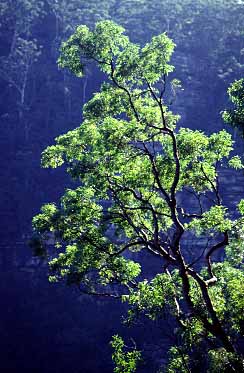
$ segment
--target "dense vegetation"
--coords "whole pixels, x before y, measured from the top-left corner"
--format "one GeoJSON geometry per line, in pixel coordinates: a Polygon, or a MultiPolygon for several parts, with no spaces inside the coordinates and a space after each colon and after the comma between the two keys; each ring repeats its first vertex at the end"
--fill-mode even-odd
{"type": "MultiPolygon", "coordinates": [[[[0,35],[1,49],[0,64],[1,94],[1,119],[3,130],[3,137],[10,146],[7,150],[6,159],[11,160],[14,167],[16,149],[25,170],[33,170],[32,160],[27,154],[33,153],[33,158],[37,159],[38,152],[57,134],[75,126],[79,119],[81,96],[84,103],[101,80],[99,75],[92,81],[87,78],[83,80],[82,86],[69,74],[56,71],[56,61],[61,41],[72,33],[78,24],[93,25],[95,21],[103,19],[112,19],[127,28],[134,41],[143,43],[149,40],[153,34],[165,32],[173,39],[177,46],[173,59],[178,78],[182,80],[184,88],[184,95],[179,96],[175,104],[183,119],[189,120],[189,127],[205,128],[207,118],[213,128],[220,128],[218,114],[225,106],[227,88],[231,82],[242,77],[243,71],[243,2],[238,0],[227,1],[186,0],[164,1],[163,5],[157,1],[138,0],[122,1],[101,1],[98,8],[96,1],[71,0],[46,1],[20,0],[1,1],[0,10],[0,35]]],[[[27,196],[31,191],[39,199],[35,192],[32,171],[25,173],[22,179],[18,178],[22,190],[27,196]]],[[[25,204],[19,203],[18,214],[19,218],[18,225],[23,235],[29,228],[29,224],[23,213],[25,204]]],[[[31,217],[31,210],[27,216],[31,217]]]]}
{"type": "MultiPolygon", "coordinates": [[[[60,96],[59,102],[65,100],[65,113],[61,110],[55,110],[65,116],[66,122],[71,123],[73,107],[79,104],[79,98],[75,99],[77,88],[77,83],[73,86],[73,80],[65,74],[57,77],[54,71],[58,48],[61,41],[71,33],[78,24],[92,25],[97,20],[111,18],[126,26],[134,41],[144,42],[150,39],[152,35],[166,31],[176,44],[177,48],[174,62],[190,101],[183,106],[186,113],[197,103],[194,113],[201,122],[205,121],[205,106],[207,101],[209,109],[209,115],[217,113],[220,108],[227,85],[235,79],[240,78],[243,70],[243,1],[224,1],[214,0],[210,2],[203,0],[196,1],[186,0],[164,1],[163,7],[158,1],[135,0],[127,1],[101,1],[98,9],[96,1],[87,2],[82,0],[63,1],[53,1],[9,0],[1,2],[0,10],[2,55],[0,61],[0,75],[8,84],[5,88],[5,93],[11,94],[11,106],[17,102],[16,113],[9,110],[9,120],[17,120],[15,114],[19,116],[26,141],[31,133],[37,131],[39,136],[38,126],[32,123],[40,113],[36,103],[44,94],[38,90],[40,83],[46,95],[52,95],[54,91],[53,82],[54,76],[58,81],[56,91],[60,96]],[[211,104],[208,99],[210,94],[212,98],[211,104]]],[[[43,102],[48,109],[44,121],[49,123],[51,110],[48,106],[48,99],[43,102]]],[[[85,87],[83,92],[84,100],[86,99],[85,87]]],[[[60,103],[56,102],[57,108],[60,103]]]]}
{"type": "Polygon", "coordinates": [[[234,127],[238,129],[242,136],[243,138],[244,132],[244,80],[243,78],[239,80],[237,80],[231,84],[228,90],[229,97],[234,107],[233,109],[225,110],[222,115],[224,121],[230,124],[234,127]]]}
{"type": "MultiPolygon", "coordinates": [[[[166,31],[177,45],[171,60],[176,69],[172,76],[182,81],[182,88],[175,83],[167,93],[173,111],[181,114],[181,125],[204,130],[209,134],[222,127],[219,112],[228,106],[226,91],[230,83],[243,77],[243,0],[213,0],[166,0],[162,2],[143,0],[108,0],[98,1],[70,0],[3,0],[0,4],[0,111],[1,133],[0,141],[2,153],[0,217],[1,215],[1,291],[8,307],[2,309],[2,366],[11,373],[23,363],[22,369],[28,372],[28,363],[31,371],[39,369],[41,373],[48,369],[59,372],[67,366],[70,371],[77,366],[76,361],[80,361],[80,343],[83,349],[87,371],[99,371],[104,364],[102,359],[89,359],[89,346],[95,346],[104,358],[106,349],[97,335],[104,322],[105,306],[99,309],[100,321],[89,321],[88,312],[80,318],[79,314],[86,306],[68,300],[67,291],[60,287],[50,287],[45,282],[43,267],[38,265],[39,261],[31,260],[31,254],[26,247],[26,242],[31,230],[31,217],[39,210],[39,206],[51,199],[56,201],[63,192],[63,185],[72,185],[61,170],[53,172],[40,170],[40,153],[57,135],[77,126],[81,118],[81,107],[99,87],[104,77],[93,64],[88,67],[82,80],[75,78],[66,69],[58,70],[56,66],[61,41],[71,35],[79,23],[93,27],[94,23],[103,19],[112,19],[125,26],[132,40],[144,45],[152,36],[166,31]],[[62,351],[59,359],[54,359],[59,347],[62,351]],[[59,307],[67,301],[67,307],[59,307]],[[80,324],[79,319],[87,320],[80,324]]],[[[225,184],[229,196],[226,200],[229,205],[242,188],[234,175],[225,184]]],[[[109,366],[104,366],[105,372],[109,371],[109,366]]],[[[112,306],[111,312],[119,307],[112,306]]]]}
{"type": "MultiPolygon", "coordinates": [[[[141,316],[154,320],[171,317],[177,343],[170,348],[170,358],[167,367],[162,367],[163,371],[174,372],[205,371],[240,372],[244,370],[241,344],[243,333],[244,289],[243,259],[244,249],[242,238],[243,231],[244,200],[240,200],[234,213],[229,210],[220,193],[219,178],[221,167],[244,168],[238,155],[231,156],[233,142],[230,135],[223,130],[208,136],[200,131],[178,126],[179,116],[173,114],[167,107],[167,85],[179,87],[179,81],[175,79],[168,82],[168,76],[174,69],[169,63],[175,44],[164,34],[155,37],[142,48],[130,41],[123,28],[110,21],[98,22],[93,32],[86,26],[79,26],[76,31],[62,46],[59,66],[70,69],[78,77],[83,76],[88,62],[95,62],[108,79],[90,101],[84,105],[82,125],[56,139],[56,145],[48,147],[42,155],[43,167],[57,167],[65,164],[67,171],[80,185],[74,189],[68,189],[59,204],[45,204],[33,221],[35,231],[44,250],[46,241],[52,237],[56,250],[48,250],[51,282],[66,279],[69,284],[77,284],[82,292],[120,298],[129,305],[127,322],[132,323],[141,316]],[[143,270],[146,252],[158,258],[157,270],[146,278],[143,270]],[[196,198],[197,205],[189,205],[188,194],[196,198]],[[218,254],[224,250],[226,254],[223,261],[218,254]]],[[[116,364],[115,372],[134,372],[140,353],[135,351],[122,355],[123,342],[117,335],[112,342],[115,349],[114,359],[116,364]]]]}

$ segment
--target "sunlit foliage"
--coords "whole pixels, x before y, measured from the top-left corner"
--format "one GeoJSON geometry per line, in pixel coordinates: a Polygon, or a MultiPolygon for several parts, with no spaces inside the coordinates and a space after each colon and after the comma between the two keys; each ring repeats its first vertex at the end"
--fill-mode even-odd
{"type": "MultiPolygon", "coordinates": [[[[222,166],[227,167],[242,168],[239,158],[232,157],[233,143],[230,135],[224,130],[208,136],[202,132],[178,127],[179,116],[172,113],[167,106],[167,81],[173,69],[170,60],[175,45],[165,33],[155,37],[143,47],[132,43],[121,27],[111,21],[97,22],[93,31],[86,26],[79,26],[74,33],[62,46],[59,66],[70,70],[80,78],[85,74],[87,63],[95,63],[108,78],[99,91],[84,107],[83,123],[76,129],[58,137],[55,145],[48,147],[43,153],[42,163],[44,167],[57,167],[63,165],[79,185],[75,190],[67,189],[59,204],[46,204],[33,220],[35,233],[42,243],[53,241],[53,250],[47,250],[50,266],[50,281],[66,280],[70,284],[76,284],[82,292],[120,298],[129,305],[128,322],[145,317],[155,320],[163,316],[171,318],[177,342],[170,350],[167,371],[200,371],[201,367],[220,369],[223,359],[228,372],[243,371],[242,358],[238,345],[243,332],[244,289],[243,284],[243,247],[240,242],[242,236],[243,212],[243,200],[239,204],[234,215],[225,205],[219,190],[218,175],[222,166]],[[146,253],[157,257],[161,268],[154,278],[145,278],[143,267],[146,253]],[[195,207],[186,202],[190,194],[198,201],[195,207]],[[222,262],[217,259],[226,247],[226,256],[222,262]]],[[[118,336],[113,339],[115,373],[134,372],[140,355],[136,350],[128,353],[123,351],[123,342],[118,336]]]]}

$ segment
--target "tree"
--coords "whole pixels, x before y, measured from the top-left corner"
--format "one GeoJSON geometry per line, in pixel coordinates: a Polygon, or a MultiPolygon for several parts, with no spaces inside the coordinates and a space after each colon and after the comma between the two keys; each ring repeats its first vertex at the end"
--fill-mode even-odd
{"type": "MultiPolygon", "coordinates": [[[[240,346],[243,334],[244,289],[243,258],[244,253],[243,232],[244,199],[240,201],[233,212],[225,206],[221,194],[218,177],[223,167],[244,168],[238,156],[229,156],[234,146],[230,135],[224,130],[208,136],[203,133],[179,126],[179,116],[172,113],[167,106],[167,88],[168,74],[174,70],[169,63],[175,44],[164,34],[155,37],[143,47],[132,43],[124,33],[124,29],[111,21],[97,22],[94,32],[86,26],[79,26],[75,32],[62,46],[59,66],[68,69],[81,78],[88,63],[95,63],[107,77],[100,90],[84,105],[83,122],[78,128],[58,137],[55,144],[43,151],[42,167],[57,167],[65,164],[67,171],[79,184],[75,189],[67,189],[58,206],[52,203],[43,206],[40,214],[34,217],[35,242],[39,252],[48,256],[50,268],[50,281],[66,280],[68,284],[76,284],[82,293],[119,298],[129,306],[127,323],[143,316],[153,320],[169,315],[175,334],[175,344],[170,348],[168,367],[163,371],[174,372],[206,371],[243,372],[243,359],[240,346]],[[158,259],[158,274],[145,278],[144,266],[151,256],[158,259]],[[54,242],[52,250],[46,243],[54,242]]],[[[140,357],[139,352],[124,352],[123,342],[117,335],[113,341],[116,372],[133,372],[140,357]]],[[[179,86],[179,81],[172,80],[170,86],[179,86]]]]}
{"type": "MultiPolygon", "coordinates": [[[[88,2],[83,0],[46,0],[49,8],[55,19],[55,26],[56,32],[55,38],[53,41],[53,47],[54,55],[57,56],[61,41],[68,37],[75,29],[79,24],[84,23],[88,25],[94,25],[96,21],[109,18],[110,8],[113,5],[114,1],[103,0],[99,2],[99,8],[97,5],[97,1],[92,0],[88,2]]],[[[67,101],[67,107],[70,109],[66,111],[71,111],[70,96],[69,94],[70,88],[69,76],[66,71],[63,71],[64,89],[64,96],[67,101]]],[[[88,74],[83,81],[83,103],[86,99],[86,93],[88,74]]]]}
{"type": "Polygon", "coordinates": [[[234,81],[230,86],[228,90],[228,94],[231,102],[233,103],[234,107],[233,109],[225,110],[222,114],[222,116],[225,122],[230,124],[241,132],[242,136],[244,136],[244,78],[242,78],[242,79],[234,81]]]}
{"type": "Polygon", "coordinates": [[[202,0],[193,1],[189,0],[166,0],[162,3],[155,0],[150,1],[144,0],[120,0],[112,19],[127,27],[134,41],[145,42],[151,35],[165,31],[173,39],[177,46],[173,60],[178,73],[184,83],[184,87],[188,94],[189,102],[184,98],[184,113],[193,115],[194,111],[197,119],[204,123],[205,119],[204,107],[208,106],[208,111],[215,117],[220,109],[216,111],[216,106],[223,107],[223,99],[222,92],[225,92],[227,86],[242,73],[244,61],[243,46],[243,1],[235,0],[214,0],[210,1],[202,0]],[[190,96],[193,91],[195,96],[190,96]],[[209,98],[210,94],[212,98],[210,102],[209,98]]]}
{"type": "Polygon", "coordinates": [[[33,28],[41,17],[44,15],[44,3],[40,0],[36,1],[24,0],[11,0],[1,2],[0,9],[0,29],[5,37],[3,44],[5,46],[6,40],[10,42],[0,57],[0,78],[7,82],[10,88],[17,93],[16,105],[18,113],[19,122],[23,121],[23,124],[26,140],[28,140],[29,132],[31,125],[25,117],[26,112],[30,110],[32,102],[31,94],[27,94],[27,89],[33,66],[37,61],[41,54],[41,47],[33,36],[33,28]],[[4,34],[7,33],[7,38],[4,34]]]}

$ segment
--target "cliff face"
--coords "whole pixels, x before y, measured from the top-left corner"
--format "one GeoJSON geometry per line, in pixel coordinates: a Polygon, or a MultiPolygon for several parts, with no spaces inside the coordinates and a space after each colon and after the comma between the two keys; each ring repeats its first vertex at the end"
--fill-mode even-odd
{"type": "MultiPolygon", "coordinates": [[[[141,1],[141,7],[134,1],[101,1],[100,9],[96,9],[96,2],[91,2],[90,7],[80,0],[50,2],[15,0],[8,0],[0,8],[1,49],[0,62],[0,121],[1,129],[0,144],[2,164],[0,176],[0,204],[1,232],[0,257],[1,279],[0,284],[3,303],[8,306],[1,308],[0,315],[2,321],[1,359],[5,372],[94,372],[109,371],[109,350],[103,350],[114,331],[108,324],[117,321],[122,308],[105,304],[94,307],[94,302],[85,298],[78,302],[77,293],[59,286],[49,286],[46,277],[46,264],[32,258],[26,242],[31,233],[31,219],[43,203],[57,200],[65,187],[72,185],[62,170],[49,171],[40,169],[41,150],[53,142],[54,137],[76,126],[81,122],[82,104],[97,90],[103,77],[94,70],[89,70],[83,80],[75,79],[67,72],[57,70],[56,62],[60,41],[69,35],[77,23],[94,23],[97,19],[111,17],[128,27],[131,37],[143,43],[153,34],[165,31],[176,41],[177,46],[173,61],[176,77],[182,80],[184,91],[180,91],[171,108],[182,115],[181,125],[212,132],[222,127],[219,113],[227,104],[226,89],[229,83],[243,74],[243,47],[241,39],[241,9],[238,1],[224,2],[222,9],[211,7],[204,1],[190,8],[189,1],[177,2],[165,1],[165,9],[157,7],[157,1],[141,1]],[[95,363],[94,354],[99,356],[95,363]]],[[[222,177],[229,203],[244,196],[243,177],[223,173],[222,177]]]]}

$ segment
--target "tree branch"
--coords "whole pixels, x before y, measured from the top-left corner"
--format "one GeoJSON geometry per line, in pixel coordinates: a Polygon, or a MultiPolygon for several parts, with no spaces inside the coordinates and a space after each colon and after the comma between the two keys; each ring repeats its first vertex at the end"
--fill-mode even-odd
{"type": "Polygon", "coordinates": [[[217,279],[214,275],[212,270],[211,257],[215,251],[228,245],[229,242],[228,233],[226,230],[224,233],[224,237],[222,241],[216,244],[210,248],[206,255],[206,258],[208,270],[210,277],[210,279],[205,283],[209,284],[207,285],[215,283],[217,280],[217,279]]]}
{"type": "Polygon", "coordinates": [[[216,196],[218,206],[219,205],[221,205],[221,199],[220,197],[218,188],[216,188],[214,184],[210,178],[209,178],[205,172],[202,163],[201,165],[201,169],[206,179],[210,184],[212,186],[213,190],[214,191],[216,196]]]}
{"type": "Polygon", "coordinates": [[[116,87],[117,87],[125,92],[128,96],[130,105],[134,113],[135,117],[138,122],[140,122],[139,114],[138,113],[134,105],[131,95],[130,91],[125,87],[118,83],[114,76],[115,70],[112,59],[110,63],[111,71],[111,72],[110,76],[112,80],[116,87]]]}

